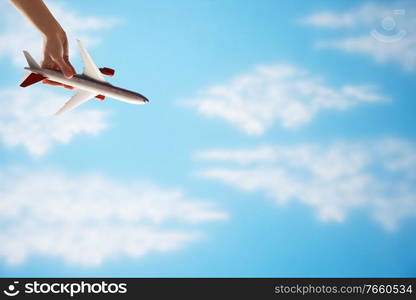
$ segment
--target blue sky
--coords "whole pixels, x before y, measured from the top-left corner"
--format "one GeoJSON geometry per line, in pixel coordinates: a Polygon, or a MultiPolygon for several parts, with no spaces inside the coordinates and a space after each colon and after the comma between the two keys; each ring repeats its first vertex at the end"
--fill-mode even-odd
{"type": "Polygon", "coordinates": [[[4,108],[0,115],[0,275],[6,276],[415,276],[416,163],[414,82],[416,69],[414,19],[416,8],[411,2],[315,1],[174,1],[160,0],[116,3],[47,1],[69,35],[73,63],[79,71],[82,67],[74,40],[83,39],[97,65],[117,69],[111,83],[140,92],[152,101],[149,105],[136,107],[112,100],[92,101],[59,119],[50,117],[73,92],[38,86],[23,90],[16,87],[23,74],[23,47],[40,57],[40,36],[26,24],[15,25],[17,14],[7,3],[2,5],[0,27],[0,64],[5,75],[0,78],[0,97],[4,108]],[[389,40],[405,29],[405,36],[396,41],[382,41],[373,35],[374,29],[389,40]],[[386,29],[384,22],[396,21],[394,29],[386,29]]]}

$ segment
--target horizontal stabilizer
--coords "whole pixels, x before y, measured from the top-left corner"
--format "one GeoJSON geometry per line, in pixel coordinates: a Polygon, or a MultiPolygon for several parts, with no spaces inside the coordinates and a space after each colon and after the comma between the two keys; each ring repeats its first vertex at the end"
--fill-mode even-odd
{"type": "Polygon", "coordinates": [[[35,73],[30,73],[20,85],[22,87],[26,87],[38,82],[44,79],[46,79],[47,78],[39,74],[35,73]]]}

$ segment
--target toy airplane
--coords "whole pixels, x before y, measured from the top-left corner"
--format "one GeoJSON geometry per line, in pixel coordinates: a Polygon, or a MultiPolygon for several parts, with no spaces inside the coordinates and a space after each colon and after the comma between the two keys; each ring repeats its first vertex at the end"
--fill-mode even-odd
{"type": "Polygon", "coordinates": [[[132,104],[144,104],[150,101],[141,94],[114,86],[107,82],[103,75],[114,76],[114,70],[109,68],[98,68],[87,51],[83,46],[79,40],[77,40],[79,45],[84,67],[83,74],[76,74],[73,78],[69,79],[65,78],[62,72],[56,70],[41,68],[40,66],[27,51],[23,51],[29,66],[24,68],[30,72],[23,82],[19,86],[26,87],[47,78],[47,79],[74,87],[77,91],[75,95],[60,109],[55,113],[58,115],[64,112],[71,110],[92,98],[97,98],[103,100],[108,97],[132,104]]]}

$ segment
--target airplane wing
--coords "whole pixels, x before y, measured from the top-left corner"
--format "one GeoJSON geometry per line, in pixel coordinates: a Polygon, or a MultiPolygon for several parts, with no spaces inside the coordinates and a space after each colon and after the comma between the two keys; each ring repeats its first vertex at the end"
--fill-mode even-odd
{"type": "Polygon", "coordinates": [[[70,110],[84,103],[95,96],[95,93],[90,93],[92,92],[82,90],[78,90],[76,94],[71,97],[64,105],[64,106],[57,111],[55,115],[58,115],[70,110]]]}
{"type": "Polygon", "coordinates": [[[84,46],[82,44],[80,40],[77,40],[80,50],[84,66],[83,74],[95,80],[103,82],[107,82],[104,77],[103,75],[94,62],[84,46]]]}

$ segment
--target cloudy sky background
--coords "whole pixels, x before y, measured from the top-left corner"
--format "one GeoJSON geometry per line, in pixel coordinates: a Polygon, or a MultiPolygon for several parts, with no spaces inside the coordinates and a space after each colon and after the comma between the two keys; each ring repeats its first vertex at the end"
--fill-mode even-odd
{"type": "Polygon", "coordinates": [[[0,276],[416,276],[416,134],[415,130],[416,6],[412,1],[257,1],[207,0],[178,2],[161,0],[117,3],[46,1],[69,35],[71,59],[79,71],[82,67],[74,40],[78,38],[85,42],[97,64],[117,69],[111,83],[143,93],[152,101],[149,105],[136,107],[112,100],[89,102],[70,113],[57,117],[52,115],[73,93],[40,85],[24,89],[17,87],[24,74],[23,48],[40,58],[40,35],[6,2],[0,3],[0,65],[4,76],[0,77],[0,174],[0,276]]]}

